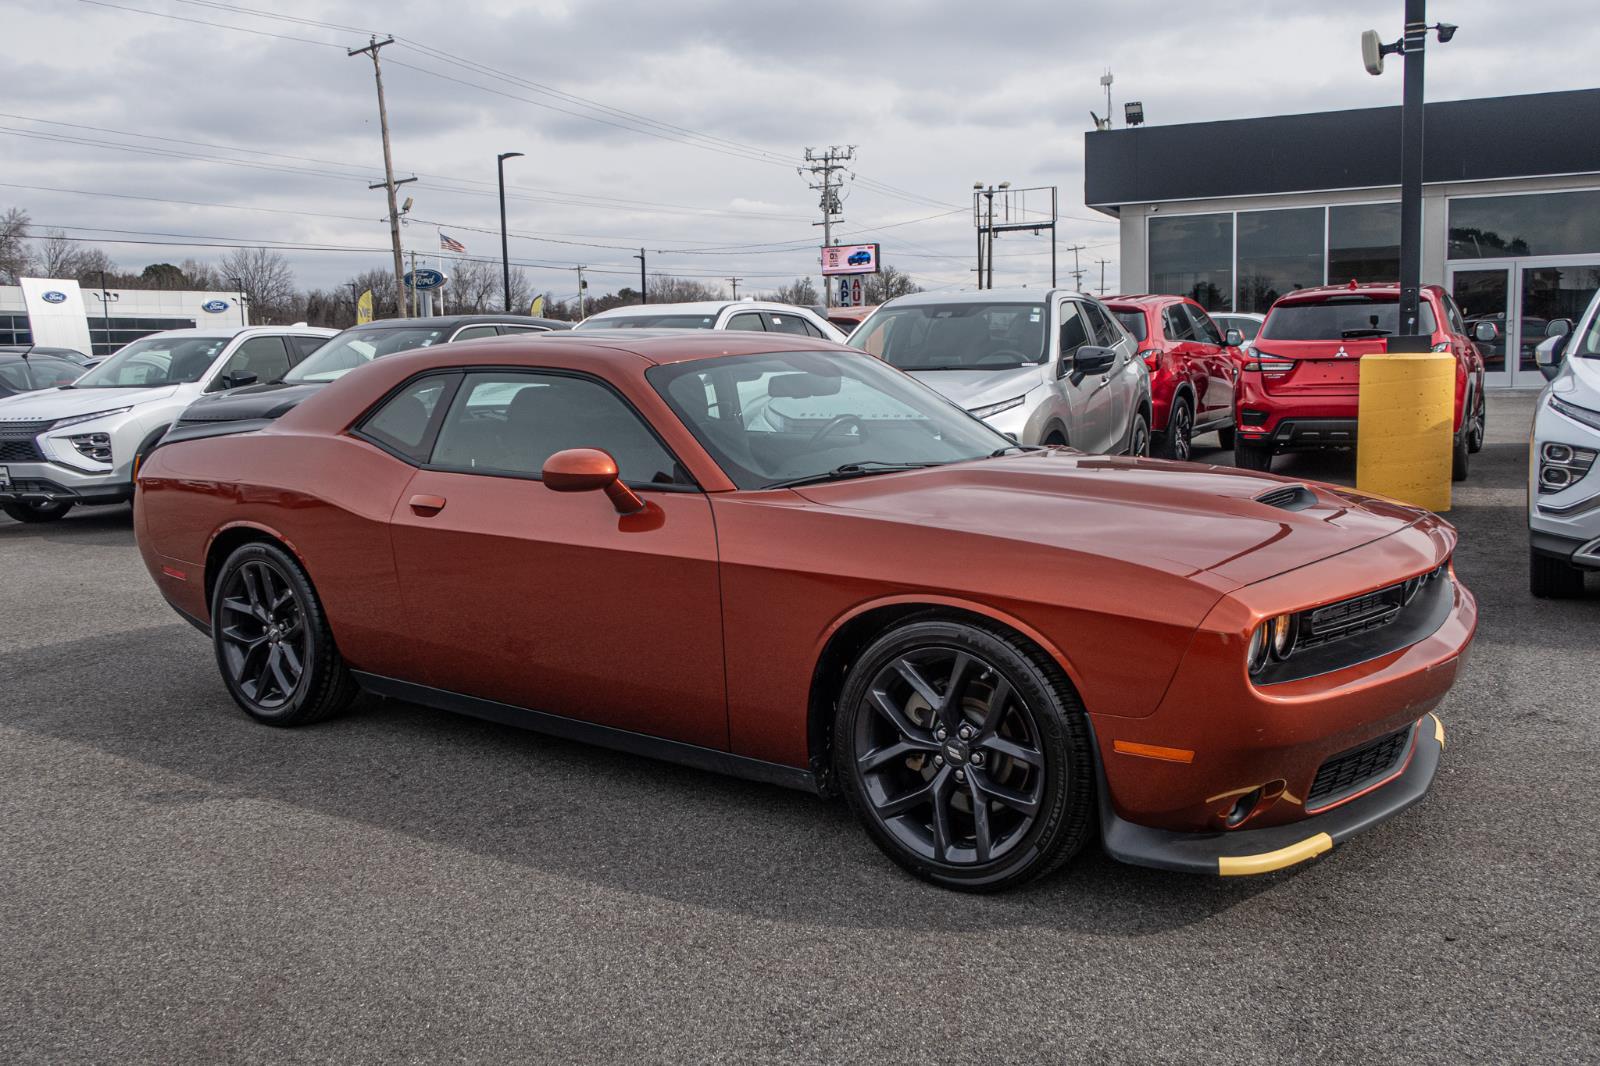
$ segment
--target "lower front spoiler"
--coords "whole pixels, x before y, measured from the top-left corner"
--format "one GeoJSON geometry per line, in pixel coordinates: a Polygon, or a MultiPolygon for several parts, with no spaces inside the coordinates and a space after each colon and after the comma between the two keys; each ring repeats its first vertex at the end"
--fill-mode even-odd
{"type": "Polygon", "coordinates": [[[1106,852],[1121,862],[1169,870],[1225,876],[1253,875],[1282,869],[1315,857],[1420,801],[1432,783],[1444,744],[1444,729],[1436,715],[1428,714],[1415,730],[1416,746],[1409,765],[1401,775],[1378,788],[1326,812],[1292,823],[1263,829],[1205,833],[1176,832],[1138,825],[1119,818],[1103,796],[1101,807],[1102,838],[1106,852]]]}

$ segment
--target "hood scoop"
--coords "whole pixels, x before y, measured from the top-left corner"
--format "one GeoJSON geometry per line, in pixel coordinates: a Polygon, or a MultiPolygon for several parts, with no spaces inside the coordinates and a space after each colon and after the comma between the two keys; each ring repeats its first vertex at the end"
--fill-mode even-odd
{"type": "Polygon", "coordinates": [[[1255,497],[1255,501],[1269,507],[1290,511],[1298,511],[1307,509],[1317,504],[1317,498],[1313,492],[1304,485],[1286,485],[1269,491],[1259,496],[1255,497]]]}

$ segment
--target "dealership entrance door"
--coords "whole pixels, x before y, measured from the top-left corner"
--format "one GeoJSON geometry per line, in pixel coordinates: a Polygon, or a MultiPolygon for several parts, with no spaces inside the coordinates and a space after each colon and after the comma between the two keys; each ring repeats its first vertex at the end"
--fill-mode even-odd
{"type": "Polygon", "coordinates": [[[1469,334],[1479,321],[1489,321],[1497,327],[1496,341],[1477,344],[1486,361],[1486,383],[1492,387],[1543,387],[1544,380],[1535,363],[1535,348],[1544,339],[1547,322],[1560,318],[1577,319],[1600,286],[1600,256],[1542,257],[1512,260],[1475,261],[1449,267],[1448,286],[1469,327],[1469,334]]]}

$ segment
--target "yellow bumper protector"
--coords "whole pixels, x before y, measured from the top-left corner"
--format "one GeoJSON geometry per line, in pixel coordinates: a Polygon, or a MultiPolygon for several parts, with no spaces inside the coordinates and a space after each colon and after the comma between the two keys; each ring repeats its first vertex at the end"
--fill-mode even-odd
{"type": "Polygon", "coordinates": [[[1436,740],[1442,750],[1445,746],[1445,731],[1441,721],[1436,714],[1430,712],[1429,716],[1433,719],[1435,727],[1435,734],[1436,740]]]}
{"type": "Polygon", "coordinates": [[[1330,850],[1333,846],[1332,838],[1324,831],[1296,843],[1274,851],[1252,855],[1218,858],[1218,873],[1222,876],[1245,876],[1265,873],[1285,868],[1310,859],[1330,850]]]}

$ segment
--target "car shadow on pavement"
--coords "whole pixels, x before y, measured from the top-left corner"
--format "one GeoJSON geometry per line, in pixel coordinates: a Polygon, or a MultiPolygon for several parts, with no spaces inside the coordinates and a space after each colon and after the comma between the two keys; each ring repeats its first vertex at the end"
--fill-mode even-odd
{"type": "Polygon", "coordinates": [[[808,924],[869,928],[942,929],[1068,927],[1107,936],[1143,937],[1204,920],[1298,875],[1299,871],[1241,880],[1217,880],[1129,867],[1107,859],[1093,842],[1067,869],[1039,883],[997,896],[969,896],[924,885],[897,869],[866,839],[843,803],[649,760],[394,701],[364,698],[350,714],[318,726],[285,731],[255,724],[234,707],[216,674],[208,642],[186,625],[173,624],[21,651],[0,664],[0,724],[157,768],[149,788],[107,784],[104,802],[151,807],[153,817],[168,817],[174,805],[265,799],[413,837],[432,861],[459,848],[494,860],[690,905],[808,924]],[[60,681],[91,655],[109,684],[69,691],[60,681]]]}
{"type": "Polygon", "coordinates": [[[0,544],[11,538],[19,540],[30,539],[47,542],[67,540],[79,543],[126,545],[132,526],[132,509],[126,505],[73,508],[67,515],[55,521],[44,523],[21,523],[0,513],[0,544]]]}

